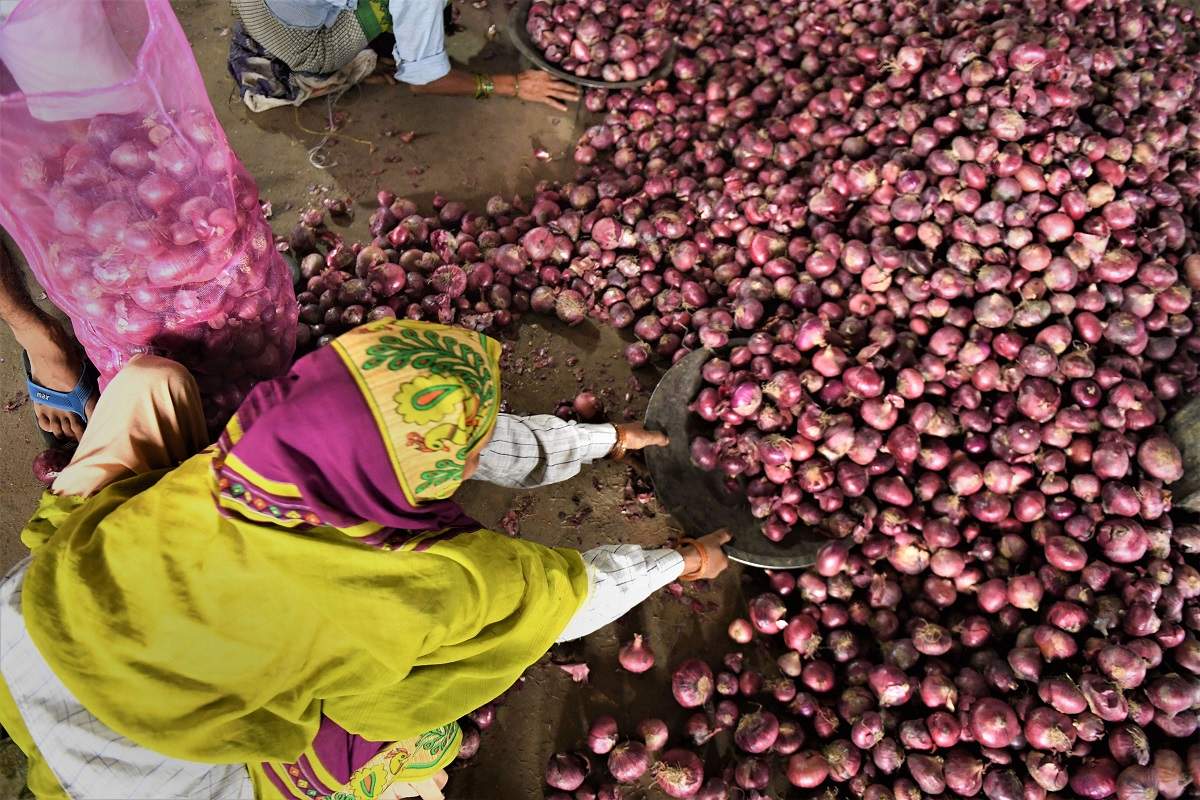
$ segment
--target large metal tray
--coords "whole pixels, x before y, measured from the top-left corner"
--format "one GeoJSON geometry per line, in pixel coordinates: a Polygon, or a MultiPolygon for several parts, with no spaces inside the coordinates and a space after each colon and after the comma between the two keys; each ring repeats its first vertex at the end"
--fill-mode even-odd
{"type": "Polygon", "coordinates": [[[520,53],[538,68],[561,80],[586,87],[601,89],[611,89],[634,88],[669,75],[674,61],[676,49],[674,43],[664,55],[661,65],[645,77],[630,81],[610,82],[598,79],[578,76],[563,70],[548,62],[530,38],[525,26],[532,0],[520,0],[510,14],[507,24],[509,38],[520,53]]]}
{"type": "Polygon", "coordinates": [[[688,446],[691,438],[702,433],[699,420],[687,408],[701,386],[701,367],[715,352],[704,348],[689,354],[669,369],[653,392],[646,413],[646,428],[666,432],[670,438],[669,447],[643,450],[659,502],[682,525],[689,536],[703,535],[723,527],[734,537],[724,548],[729,559],[752,566],[775,569],[803,568],[814,563],[816,552],[827,539],[821,533],[802,526],[796,527],[782,543],[771,542],[762,535],[759,523],[751,514],[744,496],[729,494],[719,473],[701,470],[692,463],[688,446]]]}

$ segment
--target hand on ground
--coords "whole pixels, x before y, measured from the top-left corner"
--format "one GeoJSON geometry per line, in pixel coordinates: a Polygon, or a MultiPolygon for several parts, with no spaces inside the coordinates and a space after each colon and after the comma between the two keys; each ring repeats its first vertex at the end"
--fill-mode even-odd
{"type": "Polygon", "coordinates": [[[539,70],[527,70],[517,75],[517,97],[523,100],[542,103],[561,111],[566,111],[568,102],[574,103],[580,99],[580,91],[575,85],[558,80],[539,70]]]}

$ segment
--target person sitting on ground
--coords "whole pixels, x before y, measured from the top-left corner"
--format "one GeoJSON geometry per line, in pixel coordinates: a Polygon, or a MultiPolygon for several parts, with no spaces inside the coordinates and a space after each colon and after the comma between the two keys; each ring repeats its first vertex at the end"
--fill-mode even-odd
{"type": "Polygon", "coordinates": [[[467,95],[483,100],[494,94],[542,103],[561,111],[581,97],[578,88],[538,70],[490,76],[452,67],[445,49],[444,0],[229,0],[238,22],[231,39],[230,68],[248,106],[257,111],[281,104],[299,104],[312,97],[327,94],[365,79],[376,63],[369,44],[388,32],[394,36],[395,79],[410,85],[414,94],[467,95]]]}
{"type": "Polygon", "coordinates": [[[523,487],[568,477],[594,458],[667,441],[640,428],[578,425],[554,418],[519,418],[500,414],[499,343],[481,334],[423,322],[389,319],[363,325],[299,360],[285,376],[255,386],[216,444],[206,448],[195,382],[179,364],[154,356],[137,356],[111,381],[75,454],[22,534],[33,553],[0,582],[0,723],[30,758],[30,786],[39,800],[186,797],[232,800],[316,797],[439,798],[462,737],[456,720],[498,697],[554,643],[582,637],[609,623],[671,581],[714,578],[726,568],[723,532],[657,549],[611,544],[581,553],[487,531],[450,500],[463,481],[476,476],[523,487]]]}

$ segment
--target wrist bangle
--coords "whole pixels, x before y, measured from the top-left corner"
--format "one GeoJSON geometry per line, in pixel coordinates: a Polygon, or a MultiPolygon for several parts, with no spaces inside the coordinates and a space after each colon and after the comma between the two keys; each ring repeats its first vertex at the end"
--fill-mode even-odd
{"type": "Polygon", "coordinates": [[[708,557],[706,551],[696,540],[689,538],[680,539],[680,546],[691,546],[697,553],[701,562],[695,571],[681,575],[679,581],[690,582],[701,579],[707,570],[708,564],[708,557]]]}
{"type": "Polygon", "coordinates": [[[612,448],[609,452],[609,457],[613,460],[618,461],[623,460],[626,454],[626,438],[624,430],[618,426],[613,426],[616,433],[616,440],[612,448]]]}
{"type": "Polygon", "coordinates": [[[520,98],[519,73],[514,73],[514,97],[520,98]]]}
{"type": "Polygon", "coordinates": [[[477,73],[475,77],[476,88],[475,95],[476,100],[488,99],[494,93],[495,89],[493,79],[488,75],[477,73]]]}

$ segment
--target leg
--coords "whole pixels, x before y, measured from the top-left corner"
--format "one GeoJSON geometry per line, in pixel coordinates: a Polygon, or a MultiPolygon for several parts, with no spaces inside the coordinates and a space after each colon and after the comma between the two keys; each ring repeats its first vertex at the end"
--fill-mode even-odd
{"type": "Polygon", "coordinates": [[[110,383],[100,400],[71,462],[60,474],[54,484],[53,491],[58,494],[88,496],[123,478],[151,470],[173,466],[200,451],[208,442],[198,389],[194,378],[178,363],[157,356],[139,355],[129,362],[110,383]]]}
{"type": "MultiPolygon", "coordinates": [[[[38,308],[30,297],[18,268],[8,256],[7,248],[0,242],[0,318],[9,325],[17,341],[26,352],[30,360],[32,379],[45,388],[66,392],[74,388],[79,378],[83,364],[78,348],[66,333],[60,323],[38,308]]],[[[35,403],[34,410],[39,426],[45,431],[56,436],[79,439],[84,429],[82,421],[70,412],[35,403]]],[[[94,395],[86,408],[89,418],[94,410],[95,400],[94,395]]]]}

